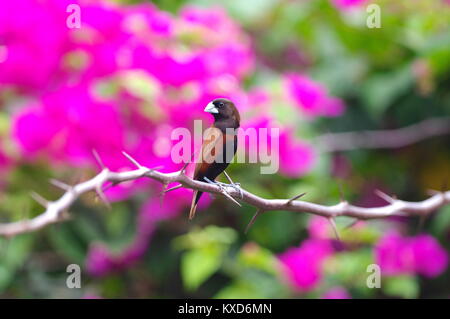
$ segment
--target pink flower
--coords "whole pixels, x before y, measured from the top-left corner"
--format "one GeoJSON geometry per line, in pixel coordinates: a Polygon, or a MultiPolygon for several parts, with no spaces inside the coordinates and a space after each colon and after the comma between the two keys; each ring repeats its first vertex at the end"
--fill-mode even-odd
{"type": "Polygon", "coordinates": [[[402,237],[396,233],[392,233],[384,236],[378,243],[375,248],[375,256],[376,262],[380,265],[382,273],[386,275],[413,274],[419,274],[428,277],[436,277],[446,270],[448,262],[448,256],[446,252],[432,236],[428,235],[421,235],[414,237],[402,237]]]}
{"type": "Polygon", "coordinates": [[[315,288],[321,279],[322,273],[322,266],[325,259],[333,253],[333,249],[330,242],[325,240],[309,239],[303,242],[300,247],[290,249],[279,256],[282,267],[283,274],[293,289],[301,291],[309,291],[315,288]]]}
{"type": "MultiPolygon", "coordinates": [[[[131,60],[128,52],[132,35],[123,28],[125,16],[124,10],[108,2],[98,1],[100,2],[86,4],[81,6],[82,22],[81,28],[72,30],[71,39],[71,51],[68,53],[74,53],[83,58],[84,62],[75,70],[69,69],[72,78],[79,71],[80,81],[88,81],[96,77],[100,77],[110,75],[120,69],[131,66],[131,60]]],[[[68,60],[68,54],[63,58],[68,60]]]]}
{"type": "Polygon", "coordinates": [[[284,175],[290,177],[298,177],[303,175],[311,170],[315,161],[315,155],[311,146],[306,143],[295,139],[290,130],[284,130],[280,135],[279,143],[280,149],[280,172],[284,175]]]}
{"type": "Polygon", "coordinates": [[[340,10],[349,10],[354,9],[360,7],[366,3],[368,1],[366,0],[332,0],[333,5],[340,10]]]}
{"type": "Polygon", "coordinates": [[[261,159],[262,152],[266,153],[266,149],[262,149],[261,144],[266,144],[271,156],[276,157],[279,163],[280,174],[290,177],[298,177],[303,175],[311,170],[315,162],[315,155],[312,148],[305,142],[296,139],[291,128],[282,128],[274,122],[270,115],[264,113],[242,124],[242,130],[238,136],[239,146],[244,147],[247,153],[250,157],[261,159]],[[251,137],[253,136],[250,132],[245,137],[242,131],[255,130],[256,139],[251,137]],[[272,129],[278,130],[278,133],[273,134],[272,129]],[[271,143],[278,143],[278,148],[274,145],[271,143]]]}
{"type": "Polygon", "coordinates": [[[72,1],[66,0],[45,0],[41,1],[25,0],[16,3],[5,0],[0,0],[0,40],[0,84],[14,85],[26,90],[36,90],[45,88],[52,84],[60,74],[60,65],[62,56],[69,49],[69,30],[66,26],[66,7],[72,1]]]}
{"type": "Polygon", "coordinates": [[[123,126],[116,106],[112,103],[96,99],[90,94],[88,84],[74,86],[63,86],[56,91],[43,96],[39,104],[23,110],[14,117],[13,134],[24,152],[33,155],[43,152],[58,160],[68,161],[77,164],[85,163],[92,160],[92,150],[97,150],[105,161],[112,169],[122,166],[117,164],[117,156],[124,148],[123,126]]]}
{"type": "Polygon", "coordinates": [[[416,264],[417,273],[421,274],[427,277],[435,277],[439,275],[445,271],[448,264],[448,254],[432,236],[423,234],[416,237],[415,238],[412,244],[412,248],[415,254],[416,264]]]}
{"type": "Polygon", "coordinates": [[[351,299],[351,297],[345,288],[338,286],[330,289],[321,297],[324,299],[351,299]]]}
{"type": "Polygon", "coordinates": [[[303,75],[291,73],[285,75],[285,83],[288,96],[298,108],[308,116],[340,116],[344,111],[344,104],[341,99],[329,96],[325,87],[319,83],[313,81],[309,78],[303,75]]]}
{"type": "Polygon", "coordinates": [[[333,231],[331,227],[330,223],[326,218],[319,216],[315,216],[315,215],[309,218],[308,227],[308,231],[311,238],[322,239],[330,239],[330,235],[331,235],[333,231]]]}

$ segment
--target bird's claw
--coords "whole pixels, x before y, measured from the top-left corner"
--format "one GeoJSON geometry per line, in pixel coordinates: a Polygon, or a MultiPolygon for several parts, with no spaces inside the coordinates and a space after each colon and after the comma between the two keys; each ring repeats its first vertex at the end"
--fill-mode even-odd
{"type": "Polygon", "coordinates": [[[228,184],[224,184],[228,187],[230,187],[234,189],[239,192],[240,198],[243,199],[244,195],[243,196],[243,191],[241,187],[241,184],[239,183],[232,183],[228,184]]]}
{"type": "Polygon", "coordinates": [[[229,193],[228,194],[227,188],[230,187],[234,189],[239,192],[241,200],[242,198],[243,200],[243,193],[240,183],[231,183],[229,184],[216,181],[211,181],[209,178],[205,177],[204,176],[204,180],[210,184],[211,184],[215,185],[219,187],[222,193],[234,202],[240,206],[241,206],[234,198],[233,199],[229,193]]]}

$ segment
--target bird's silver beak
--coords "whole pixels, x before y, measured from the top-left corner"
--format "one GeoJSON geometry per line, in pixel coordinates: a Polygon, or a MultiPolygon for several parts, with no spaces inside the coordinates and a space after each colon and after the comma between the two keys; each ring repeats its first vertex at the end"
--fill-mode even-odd
{"type": "Polygon", "coordinates": [[[215,114],[219,113],[219,112],[215,105],[211,102],[205,107],[204,111],[210,113],[214,114],[215,112],[215,114]]]}

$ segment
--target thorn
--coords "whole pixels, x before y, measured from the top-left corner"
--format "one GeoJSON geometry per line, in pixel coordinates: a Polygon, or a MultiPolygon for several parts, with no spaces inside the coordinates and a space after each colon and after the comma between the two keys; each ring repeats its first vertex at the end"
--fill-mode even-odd
{"type": "Polygon", "coordinates": [[[106,168],[98,153],[94,148],[92,151],[92,152],[97,162],[102,170],[106,168]]]}
{"type": "Polygon", "coordinates": [[[66,208],[65,210],[62,210],[59,214],[59,218],[60,216],[61,221],[65,221],[71,219],[71,217],[69,212],[66,208]]]}
{"type": "Polygon", "coordinates": [[[229,186],[234,188],[235,189],[239,191],[240,197],[242,200],[244,197],[244,196],[240,183],[234,183],[230,176],[224,171],[223,172],[227,179],[230,184],[229,186]]]}
{"type": "Polygon", "coordinates": [[[341,184],[338,180],[337,183],[337,184],[339,195],[340,201],[343,202],[348,202],[345,199],[345,198],[342,185],[341,184]]]}
{"type": "Polygon", "coordinates": [[[227,171],[223,171],[223,172],[230,184],[234,184],[234,183],[231,178],[226,172],[227,171]]]}
{"type": "Polygon", "coordinates": [[[375,194],[389,203],[391,203],[395,202],[396,199],[393,195],[392,197],[388,195],[380,190],[376,189],[378,190],[375,190],[375,194]]]}
{"type": "Polygon", "coordinates": [[[427,215],[426,214],[419,216],[419,222],[417,230],[417,234],[421,234],[419,233],[423,230],[427,217],[427,215]]]}
{"type": "Polygon", "coordinates": [[[180,171],[180,175],[185,174],[186,169],[189,164],[191,164],[195,156],[198,152],[199,151],[194,151],[196,152],[193,152],[189,161],[185,163],[181,170],[180,171]]]}
{"type": "Polygon", "coordinates": [[[240,207],[242,207],[242,205],[230,195],[227,191],[223,190],[222,193],[225,196],[230,200],[240,207]]]}
{"type": "Polygon", "coordinates": [[[350,225],[345,226],[344,230],[345,229],[349,229],[356,225],[360,220],[358,219],[356,219],[349,224],[350,225]]]}
{"type": "Polygon", "coordinates": [[[47,208],[49,204],[49,202],[47,200],[37,193],[33,191],[32,193],[31,191],[31,196],[33,199],[44,207],[47,208]]]}
{"type": "MultiPolygon", "coordinates": [[[[183,187],[183,185],[181,184],[179,185],[177,185],[168,189],[164,189],[163,192],[165,194],[174,190],[176,190],[183,187]]],[[[168,185],[164,186],[167,187],[167,186],[168,185]]]]}
{"type": "Polygon", "coordinates": [[[258,209],[255,213],[250,221],[246,227],[245,231],[244,232],[246,235],[253,224],[254,224],[258,216],[262,214],[263,212],[265,212],[260,209],[258,209]]]}
{"type": "Polygon", "coordinates": [[[230,200],[239,206],[242,207],[242,205],[237,201],[227,192],[222,184],[217,182],[211,181],[209,178],[205,177],[204,176],[204,180],[208,183],[219,187],[221,193],[225,196],[230,200]]]}
{"type": "Polygon", "coordinates": [[[336,238],[340,243],[341,241],[337,228],[336,224],[334,220],[335,219],[331,217],[329,218],[328,219],[332,227],[335,234],[336,238]]]}
{"type": "Polygon", "coordinates": [[[168,183],[163,183],[162,188],[162,190],[159,195],[160,207],[162,208],[164,200],[164,196],[166,193],[166,188],[168,187],[168,183]]]}
{"type": "Polygon", "coordinates": [[[119,182],[111,182],[111,183],[106,186],[106,187],[101,190],[104,192],[105,192],[111,188],[121,183],[119,182]]]}
{"type": "Polygon", "coordinates": [[[67,184],[55,179],[50,179],[50,183],[55,186],[61,189],[66,191],[70,191],[73,190],[73,187],[67,184]]]}
{"type": "Polygon", "coordinates": [[[190,163],[191,162],[186,162],[183,166],[181,170],[180,169],[180,174],[185,174],[185,171],[187,167],[190,163]]]}
{"type": "Polygon", "coordinates": [[[305,194],[306,196],[306,192],[302,193],[289,199],[286,204],[289,205],[294,201],[304,196],[305,194]]]}
{"type": "Polygon", "coordinates": [[[96,187],[96,192],[98,196],[107,207],[110,211],[112,209],[111,205],[105,195],[100,185],[96,187]]]}
{"type": "Polygon", "coordinates": [[[132,157],[127,153],[124,151],[122,151],[122,154],[132,163],[139,169],[142,168],[142,165],[141,165],[132,157]]]}

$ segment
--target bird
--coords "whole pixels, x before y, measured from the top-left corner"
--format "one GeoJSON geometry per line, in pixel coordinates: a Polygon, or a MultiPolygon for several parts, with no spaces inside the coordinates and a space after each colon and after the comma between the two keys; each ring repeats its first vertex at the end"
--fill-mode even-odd
{"type": "MultiPolygon", "coordinates": [[[[222,173],[226,169],[236,153],[237,147],[237,130],[240,125],[240,115],[238,110],[233,102],[224,98],[217,98],[212,101],[205,107],[204,111],[211,114],[214,118],[214,122],[212,126],[205,131],[199,160],[196,165],[193,178],[196,180],[204,182],[214,182],[215,178],[222,173]]],[[[202,195],[202,192],[194,190],[189,216],[189,220],[194,217],[199,199],[202,195]]]]}

